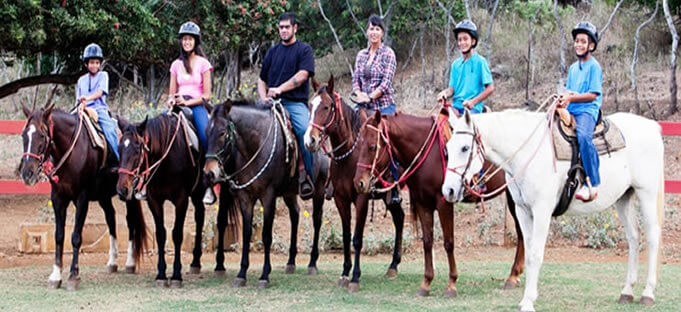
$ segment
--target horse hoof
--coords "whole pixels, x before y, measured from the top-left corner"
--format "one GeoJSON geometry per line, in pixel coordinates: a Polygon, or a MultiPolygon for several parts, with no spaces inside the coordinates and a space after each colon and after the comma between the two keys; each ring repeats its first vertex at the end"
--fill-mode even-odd
{"type": "Polygon", "coordinates": [[[634,298],[633,295],[629,295],[621,294],[617,302],[620,304],[626,304],[633,303],[634,298]]]}
{"type": "Polygon", "coordinates": [[[116,273],[117,273],[118,269],[118,266],[114,264],[115,265],[108,265],[107,267],[107,271],[109,274],[116,273]]]}
{"type": "Polygon", "coordinates": [[[642,296],[640,300],[640,304],[647,306],[652,306],[654,303],[654,299],[650,297],[644,296],[642,296]]]}
{"type": "Polygon", "coordinates": [[[260,289],[265,289],[269,287],[269,281],[267,280],[259,280],[258,283],[257,288],[260,289]]]}
{"type": "Polygon", "coordinates": [[[70,291],[74,291],[78,290],[80,282],[80,279],[69,279],[67,282],[67,290],[70,291]]]}
{"type": "Polygon", "coordinates": [[[426,297],[430,295],[430,291],[426,289],[420,288],[417,293],[418,295],[418,296],[422,297],[426,297]]]}
{"type": "Polygon", "coordinates": [[[224,270],[215,270],[214,273],[215,271],[215,276],[218,277],[222,277],[226,276],[226,271],[224,270]]]}
{"type": "Polygon", "coordinates": [[[398,270],[394,268],[390,268],[385,274],[387,278],[392,279],[396,278],[398,274],[398,270]]]}
{"type": "Polygon", "coordinates": [[[246,284],[246,279],[244,278],[238,278],[238,277],[234,279],[233,283],[233,287],[236,288],[244,287],[246,284]]]}
{"type": "Polygon", "coordinates": [[[166,280],[160,280],[160,279],[155,281],[155,287],[158,288],[164,288],[168,287],[168,281],[166,280]]]}
{"type": "Polygon", "coordinates": [[[182,288],[183,284],[183,281],[181,280],[171,280],[170,283],[170,288],[177,289],[178,289],[182,288]]]}
{"type": "Polygon", "coordinates": [[[519,286],[516,283],[512,282],[509,280],[508,282],[507,280],[503,287],[504,290],[508,290],[517,288],[519,286]]]}
{"type": "Polygon", "coordinates": [[[455,289],[451,290],[447,290],[445,293],[445,297],[448,298],[456,298],[458,295],[458,291],[455,289]]]}
{"type": "Polygon", "coordinates": [[[192,267],[194,266],[190,267],[189,274],[200,274],[201,270],[201,269],[200,265],[199,267],[192,267]]]}
{"type": "Polygon", "coordinates": [[[347,277],[343,276],[339,278],[338,282],[338,286],[341,288],[347,288],[349,284],[349,279],[347,277]]]}
{"type": "Polygon", "coordinates": [[[348,292],[351,293],[356,293],[360,291],[360,284],[355,282],[352,282],[348,284],[348,292]]]}
{"type": "Polygon", "coordinates": [[[317,275],[318,273],[318,269],[315,267],[308,267],[307,272],[308,275],[317,275]]]}
{"type": "Polygon", "coordinates": [[[126,266],[125,271],[128,274],[135,274],[135,266],[126,266]]]}
{"type": "Polygon", "coordinates": [[[288,274],[294,274],[296,270],[296,268],[295,264],[287,264],[285,268],[285,273],[288,274]]]}
{"type": "Polygon", "coordinates": [[[54,280],[48,280],[48,289],[57,289],[61,287],[61,285],[62,281],[60,280],[52,281],[54,280]]]}

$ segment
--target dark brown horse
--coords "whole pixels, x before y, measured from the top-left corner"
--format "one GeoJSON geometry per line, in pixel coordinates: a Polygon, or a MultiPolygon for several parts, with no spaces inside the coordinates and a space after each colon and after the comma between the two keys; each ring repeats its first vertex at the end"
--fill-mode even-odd
{"type": "MultiPolygon", "coordinates": [[[[317,82],[313,80],[313,86],[316,92],[311,101],[312,120],[305,136],[306,148],[311,151],[318,151],[328,136],[333,149],[328,153],[331,158],[330,176],[334,189],[333,197],[342,221],[344,257],[343,269],[339,282],[341,286],[349,286],[349,291],[358,291],[361,272],[360,267],[360,257],[362,246],[364,228],[368,212],[368,203],[370,195],[357,192],[353,184],[355,169],[359,156],[358,141],[359,129],[366,118],[366,114],[361,114],[343,102],[342,98],[334,91],[334,80],[332,76],[326,85],[320,87],[317,82]],[[354,202],[355,208],[355,229],[353,242],[355,253],[355,262],[352,279],[348,285],[348,275],[352,264],[350,256],[350,241],[351,209],[354,202]]],[[[386,275],[394,278],[397,274],[397,267],[401,260],[402,236],[404,221],[404,213],[399,203],[391,204],[386,203],[387,209],[391,212],[395,229],[395,242],[392,260],[386,275]]],[[[385,196],[381,196],[385,203],[385,196]]]]}
{"type": "Polygon", "coordinates": [[[201,244],[205,210],[202,199],[206,189],[202,177],[200,152],[191,147],[185,138],[185,132],[177,114],[160,114],[151,120],[146,119],[138,124],[127,124],[123,126],[123,135],[118,146],[121,159],[117,187],[118,194],[123,198],[130,199],[146,184],[147,201],[155,222],[158,257],[156,283],[156,287],[167,287],[165,252],[166,235],[163,204],[168,199],[175,207],[175,221],[172,233],[174,248],[174,257],[173,272],[169,286],[176,288],[182,287],[181,265],[181,250],[184,224],[190,195],[195,211],[196,233],[193,252],[193,260],[190,266],[190,273],[200,273],[201,244]]]}
{"type": "MultiPolygon", "coordinates": [[[[424,279],[417,294],[424,296],[430,294],[430,285],[434,276],[432,256],[433,232],[433,216],[436,209],[441,223],[444,239],[444,247],[449,261],[449,280],[445,296],[452,297],[457,295],[456,283],[457,273],[454,255],[454,237],[453,233],[454,223],[453,206],[442,198],[441,188],[446,170],[444,145],[445,141],[440,139],[442,132],[440,127],[449,127],[445,118],[441,120],[431,117],[419,117],[398,113],[394,116],[382,116],[378,112],[366,120],[360,131],[362,140],[358,147],[360,154],[354,180],[355,185],[360,192],[369,193],[380,173],[387,169],[390,161],[397,161],[406,168],[404,175],[399,179],[405,181],[409,189],[411,207],[422,228],[425,261],[424,279]]],[[[518,276],[522,273],[524,253],[522,246],[522,235],[516,222],[516,230],[519,238],[512,272],[507,281],[506,287],[517,286],[518,276]]],[[[499,171],[494,178],[487,182],[488,191],[495,191],[505,184],[503,171],[499,171]]],[[[514,202],[507,191],[507,198],[511,212],[515,218],[514,202]]],[[[477,197],[468,197],[468,201],[474,201],[477,197]]]]}
{"type": "MultiPolygon", "coordinates": [[[[76,208],[75,224],[71,240],[73,255],[67,286],[69,290],[77,290],[80,280],[78,261],[80,248],[82,243],[82,232],[88,209],[89,201],[98,201],[104,212],[110,235],[110,248],[107,266],[109,272],[117,271],[116,257],[117,251],[115,211],[111,199],[115,194],[116,174],[109,168],[116,165],[117,160],[112,152],[108,153],[107,167],[101,168],[106,152],[92,147],[82,118],[86,118],[82,112],[74,115],[55,109],[50,97],[47,107],[31,111],[24,107],[23,111],[28,119],[22,135],[24,153],[18,170],[23,181],[27,186],[36,184],[42,172],[50,179],[51,189],[51,198],[56,220],[55,235],[56,249],[53,271],[48,280],[48,288],[60,288],[62,279],[64,239],[68,205],[73,202],[76,208]]],[[[137,200],[126,201],[129,236],[128,259],[126,263],[126,271],[133,273],[144,246],[146,231],[140,204],[137,200]]]]}
{"type": "MultiPolygon", "coordinates": [[[[288,208],[291,222],[291,240],[286,272],[292,274],[295,270],[295,257],[297,253],[297,238],[299,211],[297,200],[298,186],[297,165],[292,151],[286,148],[287,136],[294,141],[293,133],[289,131],[284,132],[277,121],[273,110],[253,107],[253,103],[228,101],[216,107],[207,130],[208,144],[207,160],[204,170],[209,180],[222,183],[222,188],[218,221],[219,236],[216,271],[224,271],[223,244],[222,240],[228,219],[235,219],[237,209],[242,214],[242,256],[240,270],[232,285],[237,288],[246,285],[246,274],[249,264],[249,253],[252,230],[253,206],[258,199],[263,207],[263,226],[262,233],[265,257],[262,274],[259,279],[258,288],[268,287],[271,269],[270,253],[276,198],[282,196],[288,208]],[[230,192],[231,196],[222,195],[230,192]]],[[[328,160],[317,152],[314,156],[315,191],[313,195],[313,216],[314,236],[308,274],[316,274],[317,268],[319,231],[321,226],[324,196],[324,186],[328,173],[328,160]]]]}

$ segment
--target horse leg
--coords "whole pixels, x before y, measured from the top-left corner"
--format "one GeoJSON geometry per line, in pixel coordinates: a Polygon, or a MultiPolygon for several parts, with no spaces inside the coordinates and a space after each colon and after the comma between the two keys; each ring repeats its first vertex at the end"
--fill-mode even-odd
{"type": "Polygon", "coordinates": [[[109,238],[110,242],[109,251],[109,259],[107,263],[107,269],[108,273],[113,273],[117,272],[118,267],[117,262],[118,251],[116,230],[115,211],[111,201],[111,197],[103,198],[98,201],[100,206],[104,212],[107,225],[110,234],[109,238]]]}
{"type": "Polygon", "coordinates": [[[62,279],[63,259],[63,250],[65,234],[65,224],[67,213],[67,209],[69,201],[62,198],[53,191],[51,195],[51,201],[52,201],[56,224],[55,229],[55,263],[53,266],[53,270],[48,279],[48,288],[55,289],[61,286],[62,279]]]}
{"type": "Polygon", "coordinates": [[[241,198],[242,194],[235,203],[239,204],[241,210],[242,220],[242,248],[240,269],[233,283],[233,287],[242,287],[246,285],[246,275],[249,265],[249,258],[250,244],[252,233],[253,203],[250,199],[241,198]]]}
{"type": "MultiPolygon", "coordinates": [[[[541,209],[544,207],[555,207],[555,200],[538,200],[532,208],[532,216],[527,215],[523,216],[528,211],[518,211],[519,219],[526,218],[531,218],[531,230],[530,235],[524,236],[533,238],[529,243],[529,247],[526,248],[527,252],[526,264],[527,270],[527,277],[524,294],[519,306],[519,311],[534,311],[533,305],[536,300],[538,295],[537,288],[539,274],[543,261],[545,245],[550,224],[551,210],[541,209]]],[[[528,232],[523,229],[524,234],[528,232]]]]}
{"type": "Polygon", "coordinates": [[[73,258],[66,290],[77,290],[80,282],[78,261],[80,249],[82,242],[82,232],[89,206],[87,193],[86,191],[82,191],[74,202],[76,206],[76,218],[72,238],[73,258]]]}
{"type": "Polygon", "coordinates": [[[361,265],[360,261],[362,246],[363,248],[363,234],[367,216],[368,212],[368,205],[356,206],[355,205],[356,214],[355,229],[352,242],[353,242],[355,260],[351,280],[348,286],[348,292],[358,292],[360,289],[361,265]]]}
{"type": "Polygon", "coordinates": [[[176,213],[174,225],[172,233],[172,237],[174,245],[174,254],[173,273],[171,277],[170,286],[172,288],[182,288],[182,272],[181,256],[183,237],[183,231],[188,205],[188,195],[183,194],[176,199],[174,203],[176,213]]]}
{"type": "Polygon", "coordinates": [[[324,192],[320,192],[323,188],[318,191],[313,198],[313,223],[314,229],[313,244],[309,263],[307,272],[311,275],[316,275],[318,271],[316,264],[319,257],[319,245],[320,231],[322,223],[323,217],[324,192]]]}
{"type": "Polygon", "coordinates": [[[638,245],[639,241],[638,223],[631,202],[633,192],[629,191],[619,198],[615,204],[620,221],[624,228],[629,248],[628,267],[626,281],[621,293],[618,303],[632,303],[634,298],[633,295],[633,287],[637,280],[637,276],[639,253],[638,245]]]}
{"type": "Polygon", "coordinates": [[[224,191],[220,192],[220,196],[218,213],[217,218],[218,238],[218,242],[216,250],[216,261],[215,274],[218,276],[224,276],[226,272],[224,265],[224,237],[226,229],[228,222],[228,212],[229,208],[228,205],[234,205],[234,202],[230,199],[226,199],[226,193],[229,192],[225,189],[224,191]]]}
{"type": "Polygon", "coordinates": [[[441,200],[438,209],[438,214],[443,232],[444,242],[443,242],[445,251],[447,255],[449,267],[449,276],[448,285],[445,294],[446,297],[452,298],[457,296],[458,292],[457,293],[456,283],[458,276],[454,252],[454,223],[453,205],[441,200]]]}
{"type": "MultiPolygon", "coordinates": [[[[126,219],[128,230],[128,243],[126,261],[125,267],[126,273],[132,274],[135,273],[136,266],[136,262],[134,254],[134,245],[135,231],[139,230],[134,226],[134,222],[136,222],[133,210],[137,208],[131,205],[135,205],[130,202],[126,202],[127,211],[126,215],[126,219]]],[[[138,201],[136,205],[141,205],[138,201]]],[[[141,215],[137,217],[142,217],[141,215]]]]}
{"type": "Polygon", "coordinates": [[[269,275],[271,272],[271,263],[270,256],[272,240],[272,229],[276,204],[276,198],[272,189],[268,189],[261,200],[264,209],[262,234],[264,249],[264,261],[262,273],[258,283],[258,288],[263,289],[269,287],[269,275]]]}
{"type": "Polygon", "coordinates": [[[193,196],[191,198],[195,210],[194,213],[194,218],[196,226],[194,245],[193,252],[193,259],[190,265],[190,274],[199,274],[201,269],[201,263],[200,259],[202,255],[202,238],[205,216],[205,206],[202,200],[203,195],[206,191],[201,189],[204,192],[200,192],[193,196]]]}
{"type": "Polygon", "coordinates": [[[423,239],[422,237],[424,252],[425,268],[424,275],[424,279],[419,289],[418,294],[420,296],[429,296],[431,283],[434,277],[433,260],[432,250],[433,240],[433,215],[432,211],[426,211],[425,207],[420,204],[417,204],[415,200],[410,203],[415,206],[415,211],[418,213],[421,224],[423,239]]]}
{"type": "Polygon", "coordinates": [[[158,257],[156,282],[155,287],[168,287],[168,282],[166,274],[165,248],[166,238],[166,231],[164,223],[164,219],[163,200],[160,201],[152,197],[149,197],[148,204],[153,216],[155,225],[156,232],[155,233],[156,237],[158,257]]]}
{"type": "Polygon", "coordinates": [[[654,294],[657,278],[657,270],[658,260],[661,242],[661,223],[664,213],[663,209],[664,205],[664,195],[661,191],[657,194],[657,188],[636,191],[639,202],[645,234],[647,239],[648,259],[648,269],[646,283],[640,302],[641,304],[648,305],[654,304],[654,294]]]}
{"type": "Polygon", "coordinates": [[[291,226],[289,255],[285,271],[286,274],[291,274],[295,273],[296,266],[295,263],[295,259],[297,255],[297,240],[299,220],[299,213],[300,209],[297,200],[297,195],[292,196],[288,195],[284,197],[284,201],[289,211],[289,214],[291,226]]]}
{"type": "MultiPolygon", "coordinates": [[[[338,287],[348,287],[349,283],[349,273],[352,267],[350,244],[351,244],[351,202],[349,198],[343,198],[338,190],[334,196],[334,200],[341,219],[342,231],[343,253],[344,257],[343,268],[341,275],[338,282],[338,287]]],[[[355,200],[355,206],[366,206],[367,202],[367,197],[363,195],[359,195],[355,200]]]]}
{"type": "Polygon", "coordinates": [[[516,210],[515,203],[508,189],[506,192],[507,204],[511,215],[514,221],[515,228],[517,237],[517,242],[515,255],[514,262],[512,266],[511,272],[504,286],[504,289],[512,289],[518,287],[520,282],[520,275],[522,274],[524,267],[524,256],[525,252],[524,247],[524,239],[523,235],[517,215],[516,210]]]}
{"type": "Polygon", "coordinates": [[[397,268],[401,261],[402,245],[403,235],[403,231],[405,215],[402,209],[401,205],[395,204],[390,204],[392,205],[387,205],[387,209],[390,211],[395,229],[395,242],[393,252],[392,260],[386,275],[389,278],[393,278],[397,277],[398,272],[398,268],[397,268]]]}

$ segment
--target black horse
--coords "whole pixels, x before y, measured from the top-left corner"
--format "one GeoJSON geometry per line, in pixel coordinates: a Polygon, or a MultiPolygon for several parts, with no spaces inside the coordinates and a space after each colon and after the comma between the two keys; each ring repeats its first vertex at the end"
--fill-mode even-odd
{"type": "MultiPolygon", "coordinates": [[[[270,252],[276,198],[282,196],[289,210],[291,225],[291,240],[286,272],[292,274],[295,270],[295,258],[297,251],[297,234],[299,214],[299,207],[297,202],[298,182],[294,151],[286,149],[287,139],[295,141],[292,131],[283,131],[273,110],[254,107],[254,103],[228,101],[215,107],[207,130],[208,138],[208,152],[204,171],[210,181],[223,183],[218,220],[219,237],[216,272],[224,271],[223,244],[222,240],[228,219],[234,219],[238,208],[242,215],[242,232],[243,250],[240,270],[233,284],[234,288],[244,286],[246,282],[246,274],[249,264],[249,252],[252,229],[253,208],[256,200],[260,200],[264,209],[264,225],[262,230],[265,256],[263,271],[258,284],[259,288],[269,287],[269,275],[271,271],[270,252]]],[[[315,191],[313,195],[313,215],[314,237],[308,274],[317,274],[316,264],[319,254],[318,248],[319,232],[322,220],[325,185],[328,173],[328,160],[322,154],[314,154],[315,191]]]]}
{"type": "MultiPolygon", "coordinates": [[[[102,149],[92,147],[89,136],[84,124],[85,113],[79,111],[76,115],[53,109],[52,95],[46,107],[31,111],[23,106],[23,111],[28,119],[25,127],[22,132],[23,152],[18,171],[25,185],[37,184],[42,171],[49,177],[51,186],[51,198],[56,220],[55,237],[56,247],[53,271],[48,280],[48,288],[60,288],[62,280],[64,233],[68,205],[72,201],[76,208],[75,226],[72,235],[73,258],[67,285],[67,289],[76,290],[80,282],[78,261],[82,238],[82,231],[88,210],[89,201],[98,201],[104,212],[110,235],[110,248],[107,266],[109,272],[117,272],[117,249],[115,212],[111,199],[116,193],[115,186],[117,175],[110,169],[117,162],[113,153],[108,152],[107,167],[101,167],[106,154],[102,149]]],[[[140,203],[134,199],[126,201],[129,236],[128,259],[126,263],[126,271],[132,273],[139,262],[139,258],[143,250],[146,236],[145,226],[140,203]]]]}
{"type": "Polygon", "coordinates": [[[205,214],[205,209],[202,199],[207,186],[203,182],[201,168],[202,160],[201,153],[190,146],[186,139],[185,128],[181,125],[179,114],[162,114],[150,120],[146,119],[141,123],[123,125],[123,134],[119,146],[121,158],[117,187],[117,191],[122,198],[131,199],[145,184],[147,189],[147,201],[155,221],[158,256],[156,287],[167,287],[165,253],[166,231],[164,225],[164,215],[163,204],[167,199],[175,205],[175,221],[172,233],[174,248],[174,262],[170,285],[174,288],[182,287],[181,266],[181,249],[183,238],[183,229],[190,195],[195,211],[196,233],[193,252],[193,260],[190,267],[190,273],[200,273],[200,265],[202,232],[205,214]]]}

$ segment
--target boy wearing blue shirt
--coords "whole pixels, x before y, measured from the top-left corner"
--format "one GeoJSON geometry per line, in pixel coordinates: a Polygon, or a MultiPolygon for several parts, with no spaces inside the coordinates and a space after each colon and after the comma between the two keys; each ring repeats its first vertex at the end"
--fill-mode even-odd
{"type": "Polygon", "coordinates": [[[78,104],[84,108],[86,107],[94,109],[97,113],[98,117],[98,122],[104,133],[106,139],[117,160],[121,161],[118,152],[118,142],[117,125],[109,115],[108,107],[106,102],[106,98],[109,92],[108,80],[108,73],[100,70],[103,59],[103,52],[99,45],[92,43],[85,48],[82,59],[89,72],[79,78],[76,89],[76,100],[78,104]]]}
{"type": "Polygon", "coordinates": [[[444,102],[448,97],[453,96],[452,105],[461,115],[466,107],[473,113],[482,113],[484,106],[483,101],[489,97],[494,91],[494,87],[491,72],[486,59],[475,52],[478,40],[478,34],[476,25],[471,20],[462,20],[456,27],[454,31],[457,41],[458,46],[462,55],[451,64],[449,87],[443,90],[438,94],[437,99],[440,104],[444,104],[444,102]]]}
{"type": "Polygon", "coordinates": [[[592,140],[594,130],[602,102],[602,70],[600,65],[591,54],[595,51],[598,43],[598,33],[596,27],[589,22],[578,22],[572,31],[574,42],[574,47],[578,60],[570,66],[566,88],[568,92],[561,94],[558,103],[559,107],[565,107],[575,117],[576,125],[576,130],[582,163],[587,176],[587,180],[574,197],[588,203],[597,197],[597,187],[600,183],[599,166],[599,157],[592,140]]]}

